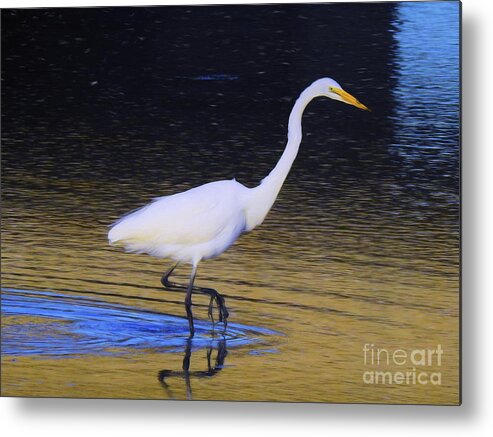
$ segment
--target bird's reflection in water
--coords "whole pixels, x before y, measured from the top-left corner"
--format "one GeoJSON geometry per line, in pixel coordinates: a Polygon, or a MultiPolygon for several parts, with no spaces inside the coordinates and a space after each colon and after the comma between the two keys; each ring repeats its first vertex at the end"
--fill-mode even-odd
{"type": "Polygon", "coordinates": [[[169,398],[173,399],[175,397],[170,387],[167,383],[167,379],[174,377],[182,378],[185,380],[187,397],[188,400],[192,400],[191,378],[208,378],[212,377],[220,371],[223,367],[225,359],[227,355],[226,341],[225,339],[221,340],[215,344],[210,343],[207,347],[207,370],[189,371],[192,353],[192,340],[188,339],[185,346],[184,356],[183,360],[182,371],[176,370],[161,370],[158,374],[158,379],[165,390],[169,398]],[[212,353],[217,348],[217,352],[214,365],[211,364],[212,353]]]}

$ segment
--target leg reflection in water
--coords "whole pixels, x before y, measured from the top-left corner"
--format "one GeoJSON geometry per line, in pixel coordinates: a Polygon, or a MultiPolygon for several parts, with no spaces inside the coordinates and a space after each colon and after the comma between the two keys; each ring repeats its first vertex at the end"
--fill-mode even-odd
{"type": "Polygon", "coordinates": [[[182,371],[168,370],[161,370],[158,374],[158,380],[166,391],[169,398],[174,398],[172,391],[166,381],[171,377],[179,377],[185,379],[187,398],[188,400],[192,400],[191,378],[207,378],[212,377],[222,369],[227,355],[226,343],[225,339],[219,341],[216,346],[217,352],[214,366],[211,365],[211,358],[214,348],[211,343],[207,348],[207,370],[199,371],[189,371],[192,352],[192,340],[188,339],[185,346],[182,371]]]}

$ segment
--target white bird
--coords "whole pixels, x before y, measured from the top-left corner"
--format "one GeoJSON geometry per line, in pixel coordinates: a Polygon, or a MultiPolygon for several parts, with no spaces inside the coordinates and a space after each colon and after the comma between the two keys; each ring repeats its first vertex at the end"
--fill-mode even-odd
{"type": "Polygon", "coordinates": [[[332,78],[322,78],[317,80],[304,90],[296,101],[289,116],[287,145],[278,163],[256,188],[248,188],[235,180],[224,180],[208,183],[181,193],[157,198],[151,203],[122,217],[111,226],[108,236],[111,245],[121,245],[129,252],[144,253],[161,258],[171,258],[176,262],[163,276],[161,282],[168,289],[173,291],[186,289],[185,306],[191,338],[194,334],[194,327],[192,309],[192,293],[196,292],[210,295],[209,316],[213,321],[212,312],[213,302],[216,302],[219,312],[219,321],[223,321],[226,328],[228,312],[224,303],[224,298],[214,289],[193,286],[199,261],[216,257],[229,248],[242,233],[251,231],[262,223],[274,203],[298,152],[302,137],[302,115],[309,102],[317,97],[326,97],[343,102],[368,111],[368,108],[347,92],[332,78]],[[179,263],[191,263],[192,269],[188,286],[171,283],[168,278],[179,263]]]}

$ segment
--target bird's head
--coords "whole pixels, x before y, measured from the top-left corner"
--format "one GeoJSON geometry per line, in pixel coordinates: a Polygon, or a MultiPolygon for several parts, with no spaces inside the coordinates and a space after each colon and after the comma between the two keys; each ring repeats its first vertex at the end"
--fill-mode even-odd
{"type": "Polygon", "coordinates": [[[314,82],[311,86],[319,96],[322,96],[337,100],[347,104],[352,105],[360,109],[366,110],[370,111],[370,109],[360,102],[353,96],[347,92],[343,90],[341,86],[334,80],[330,78],[323,78],[314,82]]]}

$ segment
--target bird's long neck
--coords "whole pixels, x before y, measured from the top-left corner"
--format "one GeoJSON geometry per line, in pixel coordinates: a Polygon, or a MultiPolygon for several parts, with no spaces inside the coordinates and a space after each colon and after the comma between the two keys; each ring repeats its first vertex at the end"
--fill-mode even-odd
{"type": "Polygon", "coordinates": [[[315,97],[312,91],[308,87],[300,96],[295,103],[289,117],[288,128],[288,138],[286,147],[280,159],[277,164],[267,177],[263,179],[260,185],[272,193],[276,198],[280,190],[298,153],[302,138],[302,116],[305,109],[309,102],[315,97]]]}
{"type": "Polygon", "coordinates": [[[252,210],[249,218],[247,210],[247,227],[249,230],[261,223],[271,208],[287,176],[298,153],[302,138],[302,116],[305,109],[308,104],[316,95],[310,87],[303,91],[295,103],[289,117],[288,128],[288,138],[286,147],[280,159],[272,171],[262,180],[261,184],[251,190],[252,210]]]}

